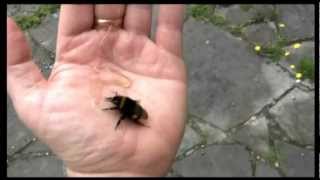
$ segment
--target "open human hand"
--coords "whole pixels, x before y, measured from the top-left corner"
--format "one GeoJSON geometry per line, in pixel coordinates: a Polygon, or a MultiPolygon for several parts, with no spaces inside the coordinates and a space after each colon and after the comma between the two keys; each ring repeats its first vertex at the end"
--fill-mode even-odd
{"type": "Polygon", "coordinates": [[[59,22],[56,61],[48,79],[44,78],[39,69],[32,60],[31,51],[23,34],[11,18],[7,18],[7,68],[8,72],[7,81],[9,94],[19,117],[34,133],[38,138],[44,142],[64,161],[69,176],[162,176],[166,174],[173,162],[184,131],[186,108],[187,90],[186,71],[182,58],[182,45],[183,5],[160,5],[158,23],[154,42],[149,37],[151,22],[151,5],[62,5],[59,22]],[[115,92],[139,101],[148,114],[147,126],[143,126],[124,119],[116,130],[115,126],[120,116],[116,111],[103,111],[104,108],[112,106],[104,98],[114,96],[115,92]],[[105,27],[94,24],[97,19],[108,19],[120,22],[120,27],[111,26],[105,27]]]}

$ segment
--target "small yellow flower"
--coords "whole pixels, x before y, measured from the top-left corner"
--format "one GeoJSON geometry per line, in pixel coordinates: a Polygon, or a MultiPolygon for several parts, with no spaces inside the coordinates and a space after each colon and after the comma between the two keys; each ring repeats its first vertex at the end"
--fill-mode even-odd
{"type": "Polygon", "coordinates": [[[290,65],[291,70],[292,69],[295,69],[295,65],[291,64],[293,65],[290,65]]]}
{"type": "Polygon", "coordinates": [[[298,79],[300,79],[302,77],[302,73],[296,73],[295,77],[298,79]]]}
{"type": "Polygon", "coordinates": [[[285,24],[283,23],[279,23],[278,26],[282,28],[286,27],[285,26],[285,24]]]}
{"type": "Polygon", "coordinates": [[[288,52],[287,50],[285,53],[285,56],[289,56],[290,54],[289,50],[288,52]]]}
{"type": "Polygon", "coordinates": [[[293,49],[294,47],[296,49],[301,47],[301,44],[300,43],[296,43],[293,45],[293,49]]]}
{"type": "Polygon", "coordinates": [[[261,46],[257,45],[256,45],[254,49],[256,50],[254,51],[260,51],[261,50],[261,46]]]}

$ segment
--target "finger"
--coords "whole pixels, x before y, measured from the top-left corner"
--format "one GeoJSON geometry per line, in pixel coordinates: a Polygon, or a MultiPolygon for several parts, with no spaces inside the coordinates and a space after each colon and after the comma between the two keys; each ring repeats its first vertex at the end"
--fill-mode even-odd
{"type": "Polygon", "coordinates": [[[128,5],[126,9],[126,11],[124,21],[124,29],[128,30],[129,31],[134,32],[138,34],[143,34],[149,36],[151,27],[152,5],[128,5]]]}
{"type": "Polygon", "coordinates": [[[160,5],[159,10],[159,14],[155,40],[157,45],[178,56],[179,57],[183,56],[182,55],[182,32],[183,26],[184,10],[184,6],[182,5],[160,5]]]}
{"type": "Polygon", "coordinates": [[[8,92],[13,100],[19,97],[25,97],[29,89],[34,88],[35,91],[38,86],[37,85],[46,81],[36,64],[32,61],[31,50],[27,43],[26,39],[24,35],[20,29],[16,24],[11,18],[7,18],[7,66],[8,74],[7,78],[8,88],[8,92]]]}
{"type": "Polygon", "coordinates": [[[67,36],[76,35],[89,30],[93,28],[93,23],[94,18],[93,5],[62,5],[61,8],[60,17],[59,22],[58,37],[62,35],[67,36]]]}
{"type": "Polygon", "coordinates": [[[94,11],[95,13],[95,20],[102,19],[111,20],[115,22],[119,27],[122,27],[123,23],[124,13],[125,15],[125,10],[126,6],[124,5],[117,4],[113,5],[95,5],[94,11]]]}

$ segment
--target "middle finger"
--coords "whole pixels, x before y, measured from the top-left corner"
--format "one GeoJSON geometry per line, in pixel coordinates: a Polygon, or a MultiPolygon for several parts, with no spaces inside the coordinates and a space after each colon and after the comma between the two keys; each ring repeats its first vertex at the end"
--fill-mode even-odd
{"type": "Polygon", "coordinates": [[[125,10],[126,6],[125,5],[117,4],[114,4],[110,5],[95,5],[95,21],[97,22],[98,19],[110,20],[117,24],[118,27],[122,28],[123,26],[123,19],[125,14],[125,10]]]}
{"type": "Polygon", "coordinates": [[[126,10],[126,14],[124,20],[124,28],[129,31],[132,31],[139,34],[143,34],[149,36],[151,27],[152,5],[128,5],[126,10]]]}

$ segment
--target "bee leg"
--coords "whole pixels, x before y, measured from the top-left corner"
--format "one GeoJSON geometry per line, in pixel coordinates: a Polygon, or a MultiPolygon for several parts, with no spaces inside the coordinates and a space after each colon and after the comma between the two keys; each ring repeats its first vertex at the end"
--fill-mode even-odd
{"type": "Polygon", "coordinates": [[[116,107],[113,107],[109,108],[105,108],[102,110],[114,110],[118,108],[116,107]]]}
{"type": "Polygon", "coordinates": [[[118,121],[115,127],[116,130],[117,128],[120,124],[120,123],[125,117],[123,114],[118,121]]]}
{"type": "Polygon", "coordinates": [[[113,97],[106,97],[105,100],[108,101],[112,101],[113,97]]]}
{"type": "Polygon", "coordinates": [[[146,125],[146,124],[139,121],[136,122],[142,126],[144,126],[150,128],[150,126],[146,125]]]}
{"type": "MultiPolygon", "coordinates": [[[[114,96],[118,96],[117,91],[111,91],[116,95],[114,96]]],[[[112,100],[112,97],[111,98],[112,100]]]]}

